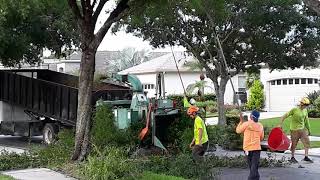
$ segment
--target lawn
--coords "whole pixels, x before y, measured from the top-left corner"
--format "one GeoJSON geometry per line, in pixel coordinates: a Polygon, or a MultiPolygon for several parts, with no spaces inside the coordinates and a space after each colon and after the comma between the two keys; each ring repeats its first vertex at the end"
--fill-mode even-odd
{"type": "MultiPolygon", "coordinates": [[[[310,143],[310,147],[313,148],[319,148],[320,146],[320,141],[311,141],[310,143]]],[[[299,142],[296,149],[299,150],[300,150],[304,149],[303,145],[299,140],[299,142]]]]}
{"type": "MultiPolygon", "coordinates": [[[[320,136],[320,118],[310,118],[311,135],[314,136],[320,136]]],[[[271,118],[269,119],[264,119],[260,121],[264,126],[265,127],[273,128],[280,124],[280,118],[271,118]]],[[[290,135],[290,119],[289,121],[288,119],[284,121],[283,127],[282,127],[286,134],[290,135]]]]}
{"type": "Polygon", "coordinates": [[[0,174],[0,180],[15,180],[13,177],[5,175],[0,174]]]}
{"type": "Polygon", "coordinates": [[[150,172],[144,172],[142,177],[141,180],[184,180],[184,178],[172,176],[165,175],[161,174],[157,174],[150,172]]]}

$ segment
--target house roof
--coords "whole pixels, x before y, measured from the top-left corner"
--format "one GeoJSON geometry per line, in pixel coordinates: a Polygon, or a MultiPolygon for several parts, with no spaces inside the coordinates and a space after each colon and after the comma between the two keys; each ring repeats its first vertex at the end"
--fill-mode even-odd
{"type": "MultiPolygon", "coordinates": [[[[95,65],[96,71],[107,71],[111,63],[117,59],[121,55],[121,51],[97,51],[96,54],[96,60],[95,65]]],[[[65,58],[60,60],[59,63],[80,63],[82,54],[80,51],[75,51],[70,55],[65,58]]],[[[166,52],[150,52],[148,55],[148,59],[153,59],[168,53],[166,52]]]]}
{"type": "MultiPolygon", "coordinates": [[[[155,58],[140,64],[119,72],[119,74],[142,74],[146,73],[163,72],[177,72],[177,70],[173,55],[172,53],[166,53],[165,55],[155,58]]],[[[193,72],[196,70],[190,70],[186,65],[185,67],[186,62],[195,61],[196,59],[192,56],[187,55],[185,52],[175,52],[174,55],[177,62],[178,67],[180,72],[193,72]]]]}

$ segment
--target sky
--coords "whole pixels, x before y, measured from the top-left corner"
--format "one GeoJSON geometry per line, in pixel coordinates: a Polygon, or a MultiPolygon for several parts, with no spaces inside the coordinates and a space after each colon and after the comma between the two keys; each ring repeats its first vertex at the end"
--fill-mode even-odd
{"type": "MultiPolygon", "coordinates": [[[[138,50],[142,50],[142,49],[150,51],[165,52],[171,52],[171,51],[170,47],[163,48],[159,49],[156,49],[149,45],[149,42],[137,37],[132,34],[128,34],[123,30],[120,31],[115,34],[111,33],[111,27],[101,43],[98,49],[98,51],[121,51],[122,49],[130,47],[130,48],[134,48],[138,50]]],[[[105,6],[100,15],[98,18],[95,30],[95,32],[101,27],[103,23],[109,16],[109,14],[104,12],[108,10],[112,10],[115,6],[114,1],[109,1],[105,6]]],[[[185,48],[177,46],[176,46],[172,48],[175,51],[185,51],[185,48]]],[[[45,52],[44,50],[44,56],[48,56],[51,54],[50,51],[46,50],[45,52]]]]}
{"type": "MultiPolygon", "coordinates": [[[[139,38],[131,34],[127,34],[123,30],[116,33],[116,35],[112,34],[110,30],[109,30],[98,49],[99,50],[121,50],[127,47],[132,47],[137,49],[138,50],[146,49],[156,51],[160,51],[171,52],[170,47],[166,47],[165,49],[155,49],[149,45],[149,42],[145,41],[144,42],[142,38],[139,38]]],[[[105,6],[100,15],[97,22],[96,29],[96,30],[101,27],[104,21],[108,18],[108,14],[103,12],[107,10],[111,10],[115,8],[115,4],[114,1],[109,1],[105,6]]],[[[174,50],[178,51],[182,51],[185,49],[181,47],[174,47],[174,50]]]]}

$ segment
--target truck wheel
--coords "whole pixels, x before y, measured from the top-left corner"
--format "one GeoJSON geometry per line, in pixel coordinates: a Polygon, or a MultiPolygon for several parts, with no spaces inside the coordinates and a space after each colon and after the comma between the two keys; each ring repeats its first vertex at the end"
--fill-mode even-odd
{"type": "Polygon", "coordinates": [[[48,145],[52,144],[56,139],[57,131],[54,124],[50,123],[46,123],[43,129],[43,139],[45,144],[48,145]]]}

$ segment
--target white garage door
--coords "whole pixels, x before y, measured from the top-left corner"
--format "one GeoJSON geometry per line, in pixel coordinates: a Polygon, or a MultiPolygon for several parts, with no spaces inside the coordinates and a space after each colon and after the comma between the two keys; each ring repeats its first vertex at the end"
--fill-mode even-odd
{"type": "Polygon", "coordinates": [[[308,78],[298,78],[294,79],[281,79],[269,81],[270,85],[269,93],[269,103],[270,103],[269,107],[270,111],[287,111],[289,110],[298,104],[300,99],[305,96],[309,93],[314,91],[315,90],[319,90],[318,79],[308,78]]]}

